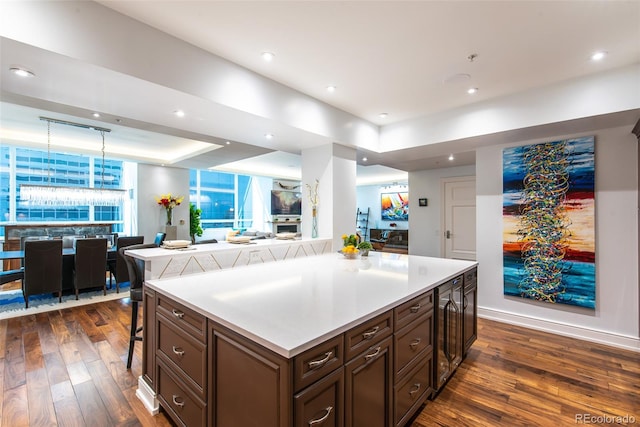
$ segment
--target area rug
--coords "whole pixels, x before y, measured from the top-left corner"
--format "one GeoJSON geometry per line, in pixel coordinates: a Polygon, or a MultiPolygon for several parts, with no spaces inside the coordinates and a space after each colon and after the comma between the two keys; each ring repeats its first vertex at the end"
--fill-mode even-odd
{"type": "Polygon", "coordinates": [[[116,294],[116,289],[115,284],[110,290],[107,285],[107,293],[105,296],[102,289],[84,291],[80,292],[78,300],[75,299],[75,293],[62,294],[62,303],[58,302],[58,297],[50,293],[30,296],[29,301],[29,308],[25,308],[25,302],[21,290],[0,291],[0,320],[33,314],[63,309],[72,307],[85,305],[129,297],[129,283],[120,283],[120,292],[116,294]]]}

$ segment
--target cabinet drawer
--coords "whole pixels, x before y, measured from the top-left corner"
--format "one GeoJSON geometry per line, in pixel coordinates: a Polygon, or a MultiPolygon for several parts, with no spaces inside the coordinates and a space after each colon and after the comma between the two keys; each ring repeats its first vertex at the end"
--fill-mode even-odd
{"type": "Polygon", "coordinates": [[[172,321],[161,314],[158,314],[156,327],[158,331],[157,338],[157,351],[167,357],[197,385],[197,391],[204,398],[206,395],[206,346],[190,335],[186,334],[175,325],[172,321]]]}
{"type": "Polygon", "coordinates": [[[401,328],[430,310],[432,310],[434,305],[434,295],[433,291],[429,291],[399,306],[394,309],[394,323],[396,330],[401,328]]]}
{"type": "Polygon", "coordinates": [[[206,405],[190,392],[188,387],[172,373],[170,368],[159,358],[157,358],[158,374],[158,398],[172,418],[179,425],[190,426],[206,426],[206,405]]]}
{"type": "Polygon", "coordinates": [[[186,331],[204,343],[206,335],[206,318],[190,309],[174,301],[159,293],[158,292],[157,312],[161,313],[176,324],[182,330],[186,331]]]}
{"type": "Polygon", "coordinates": [[[430,354],[421,359],[414,369],[409,372],[407,376],[400,380],[394,389],[395,397],[395,415],[394,419],[397,426],[404,425],[412,417],[425,401],[432,393],[431,379],[432,369],[432,358],[430,354]]]}
{"type": "Polygon", "coordinates": [[[399,378],[403,376],[410,367],[411,362],[417,359],[425,351],[432,352],[433,348],[433,311],[432,311],[411,323],[395,334],[394,351],[394,370],[399,378]]]}
{"type": "Polygon", "coordinates": [[[344,348],[343,334],[336,337],[314,347],[302,353],[294,358],[294,390],[298,391],[308,386],[337,368],[343,365],[344,359],[344,348]]]}
{"type": "Polygon", "coordinates": [[[348,361],[363,351],[370,347],[372,343],[388,336],[393,332],[393,320],[392,311],[389,311],[351,329],[345,333],[345,360],[348,361]]]}
{"type": "Polygon", "coordinates": [[[328,375],[316,383],[294,396],[294,412],[295,426],[328,427],[342,427],[344,424],[344,378],[343,369],[341,366],[339,369],[328,375]]]}
{"type": "Polygon", "coordinates": [[[477,268],[475,268],[471,270],[464,273],[464,287],[476,285],[477,281],[477,268]]]}

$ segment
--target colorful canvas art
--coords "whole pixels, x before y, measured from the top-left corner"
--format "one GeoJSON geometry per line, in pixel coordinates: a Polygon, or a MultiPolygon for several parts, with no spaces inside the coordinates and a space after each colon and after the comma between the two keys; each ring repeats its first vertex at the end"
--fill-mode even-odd
{"type": "Polygon", "coordinates": [[[503,150],[503,225],[504,294],[552,303],[566,304],[595,309],[595,257],[594,136],[579,138],[510,148],[503,150]]]}
{"type": "Polygon", "coordinates": [[[385,193],[381,194],[381,216],[382,220],[397,221],[408,221],[409,207],[409,200],[407,192],[398,192],[394,193],[385,193]]]}

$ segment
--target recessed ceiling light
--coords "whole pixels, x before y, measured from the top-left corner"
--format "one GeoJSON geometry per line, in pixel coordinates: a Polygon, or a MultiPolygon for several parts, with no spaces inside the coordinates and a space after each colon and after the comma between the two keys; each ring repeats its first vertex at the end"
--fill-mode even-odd
{"type": "Polygon", "coordinates": [[[367,162],[368,160],[368,158],[367,157],[363,157],[362,160],[363,162],[367,162]]]}
{"type": "Polygon", "coordinates": [[[449,161],[453,161],[454,159],[454,158],[453,154],[450,154],[450,156],[448,158],[449,161]]]}
{"type": "Polygon", "coordinates": [[[25,68],[21,67],[12,67],[11,66],[10,71],[14,74],[21,77],[32,77],[36,75],[31,71],[25,68]]]}
{"type": "Polygon", "coordinates": [[[266,51],[261,53],[262,59],[265,61],[270,62],[275,58],[275,54],[271,52],[266,51]]]}
{"type": "Polygon", "coordinates": [[[467,91],[468,94],[474,94],[478,92],[478,88],[469,88],[467,91]]]}
{"type": "Polygon", "coordinates": [[[603,51],[600,51],[593,53],[590,58],[591,60],[595,61],[599,61],[603,59],[607,54],[607,52],[603,51]]]}
{"type": "Polygon", "coordinates": [[[380,113],[379,116],[379,118],[383,119],[387,118],[389,114],[387,113],[380,113]]]}
{"type": "Polygon", "coordinates": [[[176,110],[175,112],[174,110],[174,115],[176,115],[178,117],[183,117],[185,116],[185,112],[181,110],[176,110]]]}
{"type": "Polygon", "coordinates": [[[95,118],[99,118],[100,116],[100,114],[96,112],[95,112],[91,115],[95,118]]]}
{"type": "Polygon", "coordinates": [[[266,139],[270,140],[274,138],[274,135],[270,133],[268,133],[264,135],[266,139]]]}
{"type": "Polygon", "coordinates": [[[331,93],[335,92],[337,88],[337,87],[333,85],[330,85],[326,87],[326,90],[331,93]]]}
{"type": "Polygon", "coordinates": [[[225,143],[226,145],[230,145],[232,143],[230,141],[226,141],[225,143]]]}

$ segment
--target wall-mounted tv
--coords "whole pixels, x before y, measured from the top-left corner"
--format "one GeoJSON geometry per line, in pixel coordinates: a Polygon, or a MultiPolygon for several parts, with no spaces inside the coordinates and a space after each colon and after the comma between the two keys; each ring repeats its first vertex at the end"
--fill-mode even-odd
{"type": "Polygon", "coordinates": [[[299,192],[287,191],[271,190],[271,215],[301,215],[302,211],[301,212],[302,194],[299,192]]]}

